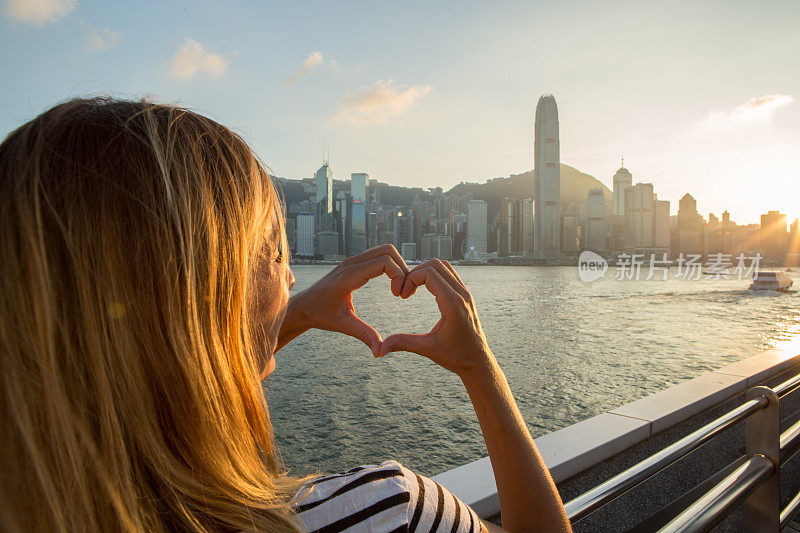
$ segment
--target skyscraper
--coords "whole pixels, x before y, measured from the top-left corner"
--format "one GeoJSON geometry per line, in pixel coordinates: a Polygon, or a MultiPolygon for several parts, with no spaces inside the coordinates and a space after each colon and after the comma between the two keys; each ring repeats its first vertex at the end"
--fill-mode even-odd
{"type": "Polygon", "coordinates": [[[618,253],[625,249],[625,190],[632,186],[632,175],[622,164],[613,177],[612,210],[609,218],[610,234],[610,240],[609,245],[611,250],[618,253]]]}
{"type": "Polygon", "coordinates": [[[604,193],[601,188],[593,188],[588,191],[586,223],[587,223],[587,234],[585,240],[585,249],[599,253],[603,253],[607,250],[606,235],[606,207],[604,193]]]}
{"type": "Polygon", "coordinates": [[[665,200],[659,200],[654,196],[654,248],[663,253],[669,252],[670,247],[670,202],[665,200]]]}
{"type": "Polygon", "coordinates": [[[534,134],[534,253],[541,257],[555,257],[561,255],[560,168],[559,128],[557,105],[553,95],[543,95],[539,100],[536,108],[534,134]]]}
{"type": "Polygon", "coordinates": [[[677,215],[677,251],[689,254],[703,254],[705,246],[704,239],[704,222],[702,217],[697,211],[697,204],[695,199],[691,195],[687,193],[679,200],[679,207],[677,215]]]}
{"type": "Polygon", "coordinates": [[[625,212],[625,189],[632,186],[632,175],[627,169],[621,166],[613,176],[613,189],[612,212],[612,216],[624,216],[625,212]]]}
{"type": "Polygon", "coordinates": [[[760,248],[763,254],[769,259],[782,259],[786,251],[786,247],[789,235],[787,231],[787,220],[786,215],[776,211],[768,211],[768,213],[761,215],[760,236],[760,248]]]}
{"type": "Polygon", "coordinates": [[[351,215],[348,220],[350,221],[347,245],[347,256],[354,255],[361,253],[366,250],[367,246],[366,225],[366,202],[353,198],[351,208],[351,215]]]}
{"type": "Polygon", "coordinates": [[[297,216],[296,229],[297,235],[296,239],[297,255],[302,256],[314,256],[314,238],[315,234],[314,227],[314,213],[299,213],[297,216]]]}
{"type": "Polygon", "coordinates": [[[467,253],[473,252],[476,254],[483,254],[487,253],[487,203],[482,200],[470,200],[467,204],[467,253]]]}
{"type": "Polygon", "coordinates": [[[367,199],[367,190],[369,179],[368,173],[351,173],[351,195],[354,200],[359,200],[366,205],[367,199]]]}
{"type": "Polygon", "coordinates": [[[333,209],[333,199],[332,195],[333,191],[332,183],[333,185],[332,170],[327,160],[315,174],[316,190],[316,196],[315,200],[318,204],[323,203],[320,207],[320,213],[331,213],[333,209]]]}
{"type": "Polygon", "coordinates": [[[636,185],[625,189],[625,238],[626,250],[630,253],[645,253],[653,248],[655,207],[655,197],[652,184],[648,183],[637,183],[636,185]]]}
{"type": "Polygon", "coordinates": [[[532,252],[532,207],[531,200],[527,198],[506,197],[501,202],[498,226],[498,253],[502,256],[521,254],[532,252]]]}

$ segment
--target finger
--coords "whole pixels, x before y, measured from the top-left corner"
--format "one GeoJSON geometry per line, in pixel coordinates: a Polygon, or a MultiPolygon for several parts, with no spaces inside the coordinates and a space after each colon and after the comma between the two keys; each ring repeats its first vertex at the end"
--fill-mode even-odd
{"type": "Polygon", "coordinates": [[[446,278],[461,296],[467,300],[471,299],[471,294],[462,280],[450,262],[446,260],[440,260],[444,268],[449,272],[451,276],[450,279],[446,278]]]}
{"type": "Polygon", "coordinates": [[[344,285],[349,291],[353,291],[363,286],[371,279],[385,274],[392,280],[391,285],[393,294],[398,295],[401,289],[405,275],[400,266],[388,255],[381,255],[367,261],[350,265],[342,271],[344,285]]]}
{"type": "Polygon", "coordinates": [[[371,248],[360,254],[348,258],[341,262],[342,264],[348,266],[354,264],[362,263],[380,256],[385,255],[391,257],[404,273],[408,273],[409,270],[405,262],[405,261],[394,246],[390,244],[384,244],[371,248]]]}
{"type": "Polygon", "coordinates": [[[343,323],[340,331],[345,334],[355,338],[361,341],[370,348],[375,357],[379,356],[382,343],[380,335],[377,331],[368,324],[356,316],[343,323]]]}
{"type": "Polygon", "coordinates": [[[435,343],[430,334],[393,334],[386,339],[381,345],[379,355],[382,357],[391,352],[404,351],[416,353],[420,355],[427,356],[431,353],[435,347],[435,343]]]}
{"type": "MultiPolygon", "coordinates": [[[[459,295],[467,301],[470,297],[469,292],[452,271],[451,269],[448,269],[444,262],[438,259],[433,259],[423,264],[411,271],[409,275],[418,269],[429,268],[435,269],[439,274],[453,289],[459,295]]],[[[406,276],[400,296],[403,298],[407,298],[414,294],[416,290],[416,286],[409,281],[409,277],[406,276]]]]}
{"type": "Polygon", "coordinates": [[[410,282],[416,287],[425,286],[430,293],[434,295],[441,313],[444,315],[455,310],[459,304],[463,304],[463,300],[450,284],[446,282],[435,268],[431,267],[427,267],[422,269],[410,272],[406,277],[406,283],[410,282]]]}
{"type": "Polygon", "coordinates": [[[455,269],[449,261],[445,260],[441,260],[444,265],[453,275],[458,282],[465,288],[466,288],[466,286],[455,269]]]}

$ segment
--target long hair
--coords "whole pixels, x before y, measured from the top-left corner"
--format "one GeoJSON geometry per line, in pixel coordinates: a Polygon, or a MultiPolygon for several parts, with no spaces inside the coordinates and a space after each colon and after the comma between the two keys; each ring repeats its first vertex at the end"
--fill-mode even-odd
{"type": "Polygon", "coordinates": [[[302,481],[286,476],[278,456],[258,375],[260,363],[248,314],[254,297],[250,279],[263,248],[279,246],[267,238],[272,224],[283,225],[275,189],[266,170],[239,136],[208,118],[175,106],[101,98],[71,100],[52,108],[10,134],[0,147],[0,508],[0,529],[7,531],[37,530],[186,530],[193,531],[298,529],[289,506],[302,481]]]}

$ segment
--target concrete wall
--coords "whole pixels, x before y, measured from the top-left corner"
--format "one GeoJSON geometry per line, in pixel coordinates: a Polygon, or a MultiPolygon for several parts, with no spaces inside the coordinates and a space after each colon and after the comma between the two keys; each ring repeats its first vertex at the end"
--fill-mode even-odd
{"type": "MultiPolygon", "coordinates": [[[[746,390],[759,384],[775,385],[800,372],[800,354],[779,350],[769,350],[739,362],[708,373],[660,392],[539,438],[536,442],[565,502],[590,489],[743,403],[746,390]]],[[[642,532],[659,528],[658,511],[744,454],[744,425],[740,423],[608,505],[573,525],[576,531],[627,531],[639,525],[642,532]]],[[[483,517],[496,517],[500,510],[490,462],[487,457],[438,475],[433,478],[452,491],[483,517]]],[[[782,470],[782,506],[800,489],[800,459],[789,460],[782,470]]],[[[783,399],[781,403],[782,431],[797,420],[800,407],[800,391],[783,399]]],[[[721,532],[742,530],[742,513],[740,509],[718,527],[721,532]]]]}

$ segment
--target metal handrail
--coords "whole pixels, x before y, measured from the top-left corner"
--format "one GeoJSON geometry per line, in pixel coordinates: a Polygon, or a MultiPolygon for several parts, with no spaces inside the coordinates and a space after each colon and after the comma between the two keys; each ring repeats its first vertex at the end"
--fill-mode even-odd
{"type": "Polygon", "coordinates": [[[787,525],[793,520],[800,510],[800,493],[799,491],[780,513],[779,527],[782,529],[787,525]]]}
{"type": "Polygon", "coordinates": [[[659,531],[704,531],[712,528],[724,518],[735,505],[746,499],[748,524],[753,524],[751,519],[771,521],[770,516],[779,516],[780,527],[786,526],[800,511],[800,492],[779,514],[777,505],[777,476],[780,465],[800,450],[800,421],[778,435],[779,398],[800,389],[800,373],[773,388],[759,387],[748,390],[748,401],[601,484],[571,500],[565,506],[567,515],[572,522],[577,521],[617,498],[698,448],[735,424],[768,407],[766,411],[747,421],[747,459],[731,473],[667,524],[659,531]],[[773,502],[764,507],[764,502],[773,502]]]}
{"type": "Polygon", "coordinates": [[[692,531],[707,531],[714,527],[727,515],[728,511],[757,489],[759,485],[772,475],[777,467],[770,459],[758,453],[749,459],[666,525],[658,531],[672,533],[692,531]]]}
{"type": "MultiPolygon", "coordinates": [[[[800,448],[800,421],[798,421],[780,435],[780,459],[782,464],[790,459],[800,448]]],[[[798,492],[786,506],[781,510],[780,517],[780,528],[783,528],[791,522],[800,511],[800,492],[798,492]]]]}
{"type": "Polygon", "coordinates": [[[762,395],[749,401],[633,466],[607,481],[570,501],[565,506],[567,515],[572,522],[580,519],[620,496],[702,445],[715,436],[769,404],[769,400],[762,395]]]}
{"type": "Polygon", "coordinates": [[[781,463],[782,464],[793,456],[800,448],[800,421],[798,421],[780,435],[780,441],[781,463]]]}
{"type": "Polygon", "coordinates": [[[782,397],[800,388],[800,374],[787,380],[773,388],[774,392],[779,396],[777,397],[782,397]]]}

